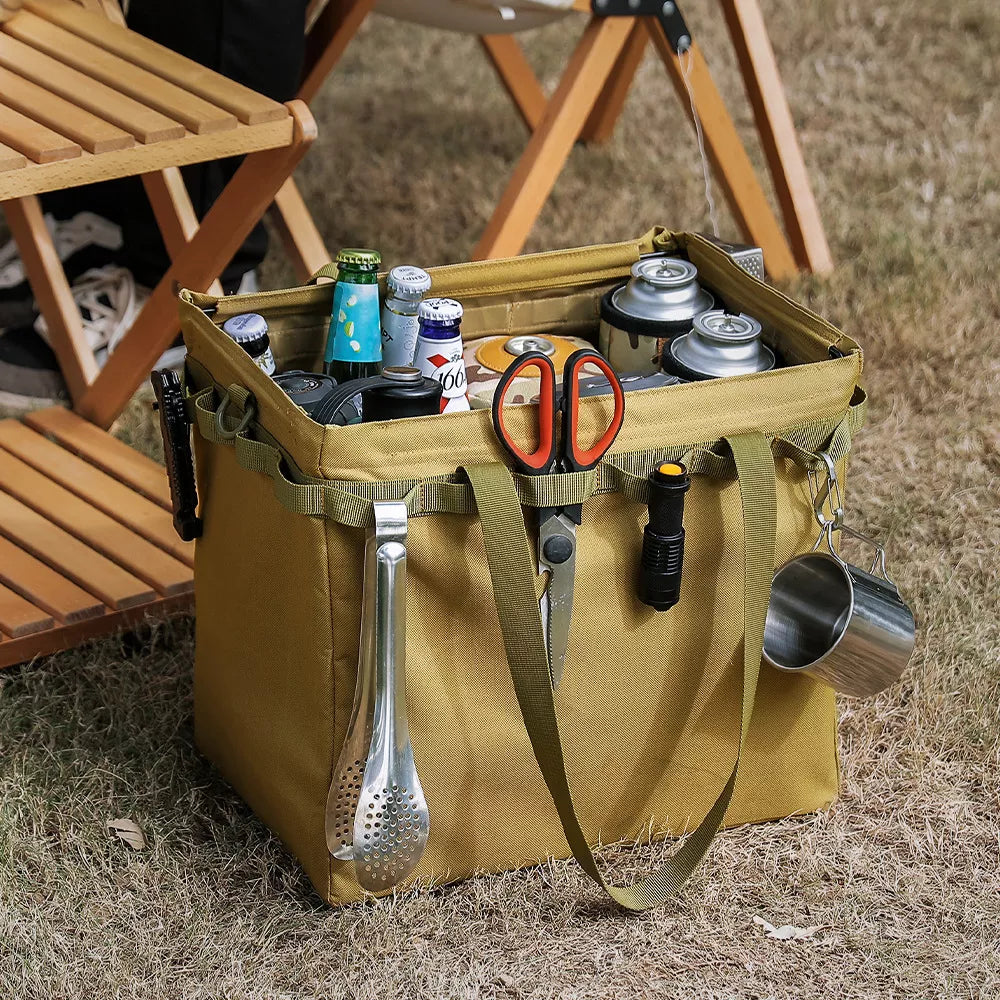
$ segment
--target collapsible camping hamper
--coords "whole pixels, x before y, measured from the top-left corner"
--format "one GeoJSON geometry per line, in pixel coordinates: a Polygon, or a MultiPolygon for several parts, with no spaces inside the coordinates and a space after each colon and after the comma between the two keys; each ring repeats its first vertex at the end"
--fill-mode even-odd
{"type": "MultiPolygon", "coordinates": [[[[301,862],[320,895],[333,904],[361,898],[352,863],[332,859],[324,838],[324,807],[352,706],[358,659],[363,546],[373,499],[405,498],[409,509],[406,690],[414,755],[432,819],[428,846],[411,880],[447,881],[573,855],[597,878],[588,845],[696,831],[673,862],[644,885],[613,893],[626,907],[648,907],[679,888],[723,818],[731,826],[827,806],[838,790],[834,692],[812,680],[759,667],[772,568],[811,545],[816,533],[806,476],[823,448],[842,466],[864,410],[860,349],[828,323],[745,272],[705,238],[656,228],[631,242],[431,269],[434,292],[463,302],[465,343],[494,334],[555,333],[596,339],[600,298],[643,253],[685,252],[728,307],[756,315],[788,366],[765,373],[628,393],[624,426],[595,472],[532,479],[509,474],[487,410],[341,427],[316,425],[218,328],[230,315],[255,310],[266,317],[279,366],[317,370],[329,321],[332,284],[221,299],[184,291],[180,309],[189,358],[186,378],[204,530],[196,552],[195,722],[198,745],[301,862]],[[536,598],[542,584],[532,560],[530,508],[554,492],[566,502],[583,499],[571,633],[564,676],[552,701],[536,598]],[[637,601],[635,586],[649,470],[662,459],[683,460],[694,474],[685,509],[686,547],[681,601],[671,611],[656,612],[637,601]]],[[[582,437],[607,420],[608,397],[582,400],[582,437]]],[[[512,430],[526,438],[532,406],[507,411],[512,430]]]]}

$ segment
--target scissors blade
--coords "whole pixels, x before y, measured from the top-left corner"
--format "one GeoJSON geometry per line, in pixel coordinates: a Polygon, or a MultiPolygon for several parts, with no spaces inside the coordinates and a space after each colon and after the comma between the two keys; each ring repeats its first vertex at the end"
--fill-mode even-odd
{"type": "Polygon", "coordinates": [[[546,634],[553,687],[557,687],[563,673],[571,623],[576,553],[576,525],[564,514],[549,516],[541,525],[539,531],[539,565],[550,573],[544,597],[547,603],[546,634]]]}

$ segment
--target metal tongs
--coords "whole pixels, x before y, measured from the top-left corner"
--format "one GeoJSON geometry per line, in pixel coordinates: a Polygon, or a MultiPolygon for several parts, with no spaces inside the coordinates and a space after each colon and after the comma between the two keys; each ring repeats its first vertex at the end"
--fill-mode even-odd
{"type": "Polygon", "coordinates": [[[334,859],[354,863],[358,882],[370,892],[388,889],[402,881],[418,864],[429,834],[429,814],[416,769],[409,735],[405,683],[405,614],[407,511],[404,502],[375,501],[375,529],[366,541],[358,675],[351,717],[328,796],[325,822],[327,845],[334,859]]]}

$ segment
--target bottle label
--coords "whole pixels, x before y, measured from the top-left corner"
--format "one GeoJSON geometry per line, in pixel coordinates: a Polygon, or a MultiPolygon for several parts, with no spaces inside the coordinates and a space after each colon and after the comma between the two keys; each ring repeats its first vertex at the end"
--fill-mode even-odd
{"type": "Polygon", "coordinates": [[[273,377],[276,371],[276,365],[271,348],[268,346],[262,354],[253,359],[257,366],[268,376],[273,377]]]}
{"type": "Polygon", "coordinates": [[[412,366],[414,358],[419,322],[417,315],[406,315],[395,312],[386,306],[382,311],[382,358],[384,366],[412,366]]]}
{"type": "Polygon", "coordinates": [[[441,412],[456,412],[470,409],[467,393],[467,383],[461,336],[447,341],[418,337],[416,351],[415,364],[424,376],[433,378],[442,385],[441,412]]]}
{"type": "Polygon", "coordinates": [[[381,358],[381,342],[378,288],[377,284],[357,284],[339,281],[334,288],[332,312],[325,356],[325,362],[379,362],[381,358]]]}

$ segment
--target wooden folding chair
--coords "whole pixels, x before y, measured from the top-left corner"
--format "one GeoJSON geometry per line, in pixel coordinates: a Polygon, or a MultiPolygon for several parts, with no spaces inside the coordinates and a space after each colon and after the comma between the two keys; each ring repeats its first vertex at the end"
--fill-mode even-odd
{"type": "Polygon", "coordinates": [[[276,103],[129,31],[120,22],[116,5],[89,0],[86,5],[118,17],[118,23],[66,0],[25,0],[24,9],[0,25],[0,202],[18,247],[73,401],[73,410],[52,409],[0,423],[0,667],[62,648],[135,621],[191,606],[193,552],[173,532],[164,470],[105,433],[177,332],[176,287],[209,288],[266,210],[315,137],[314,121],[303,102],[276,103]],[[79,315],[39,205],[38,193],[131,175],[141,175],[173,264],[100,371],[85,339],[79,315]],[[199,225],[177,167],[245,153],[244,162],[199,225]]]}
{"type": "MultiPolygon", "coordinates": [[[[513,35],[481,36],[480,41],[532,135],[472,256],[480,259],[519,253],[576,141],[603,141],[610,136],[646,47],[651,39],[690,118],[690,105],[680,57],[658,14],[665,6],[658,0],[599,0],[552,98],[547,99],[513,35]]],[[[770,274],[781,279],[801,268],[821,273],[831,270],[832,262],[772,49],[757,0],[719,0],[736,52],[786,227],[779,225],[696,43],[689,44],[686,56],[695,103],[703,128],[708,156],[735,218],[747,239],[763,247],[770,274]]],[[[310,101],[378,0],[327,0],[308,35],[305,73],[299,97],[310,101]]],[[[282,187],[276,207],[289,252],[302,273],[314,271],[329,257],[291,179],[282,187]]],[[[591,12],[591,0],[573,0],[574,11],[591,12]]]]}

